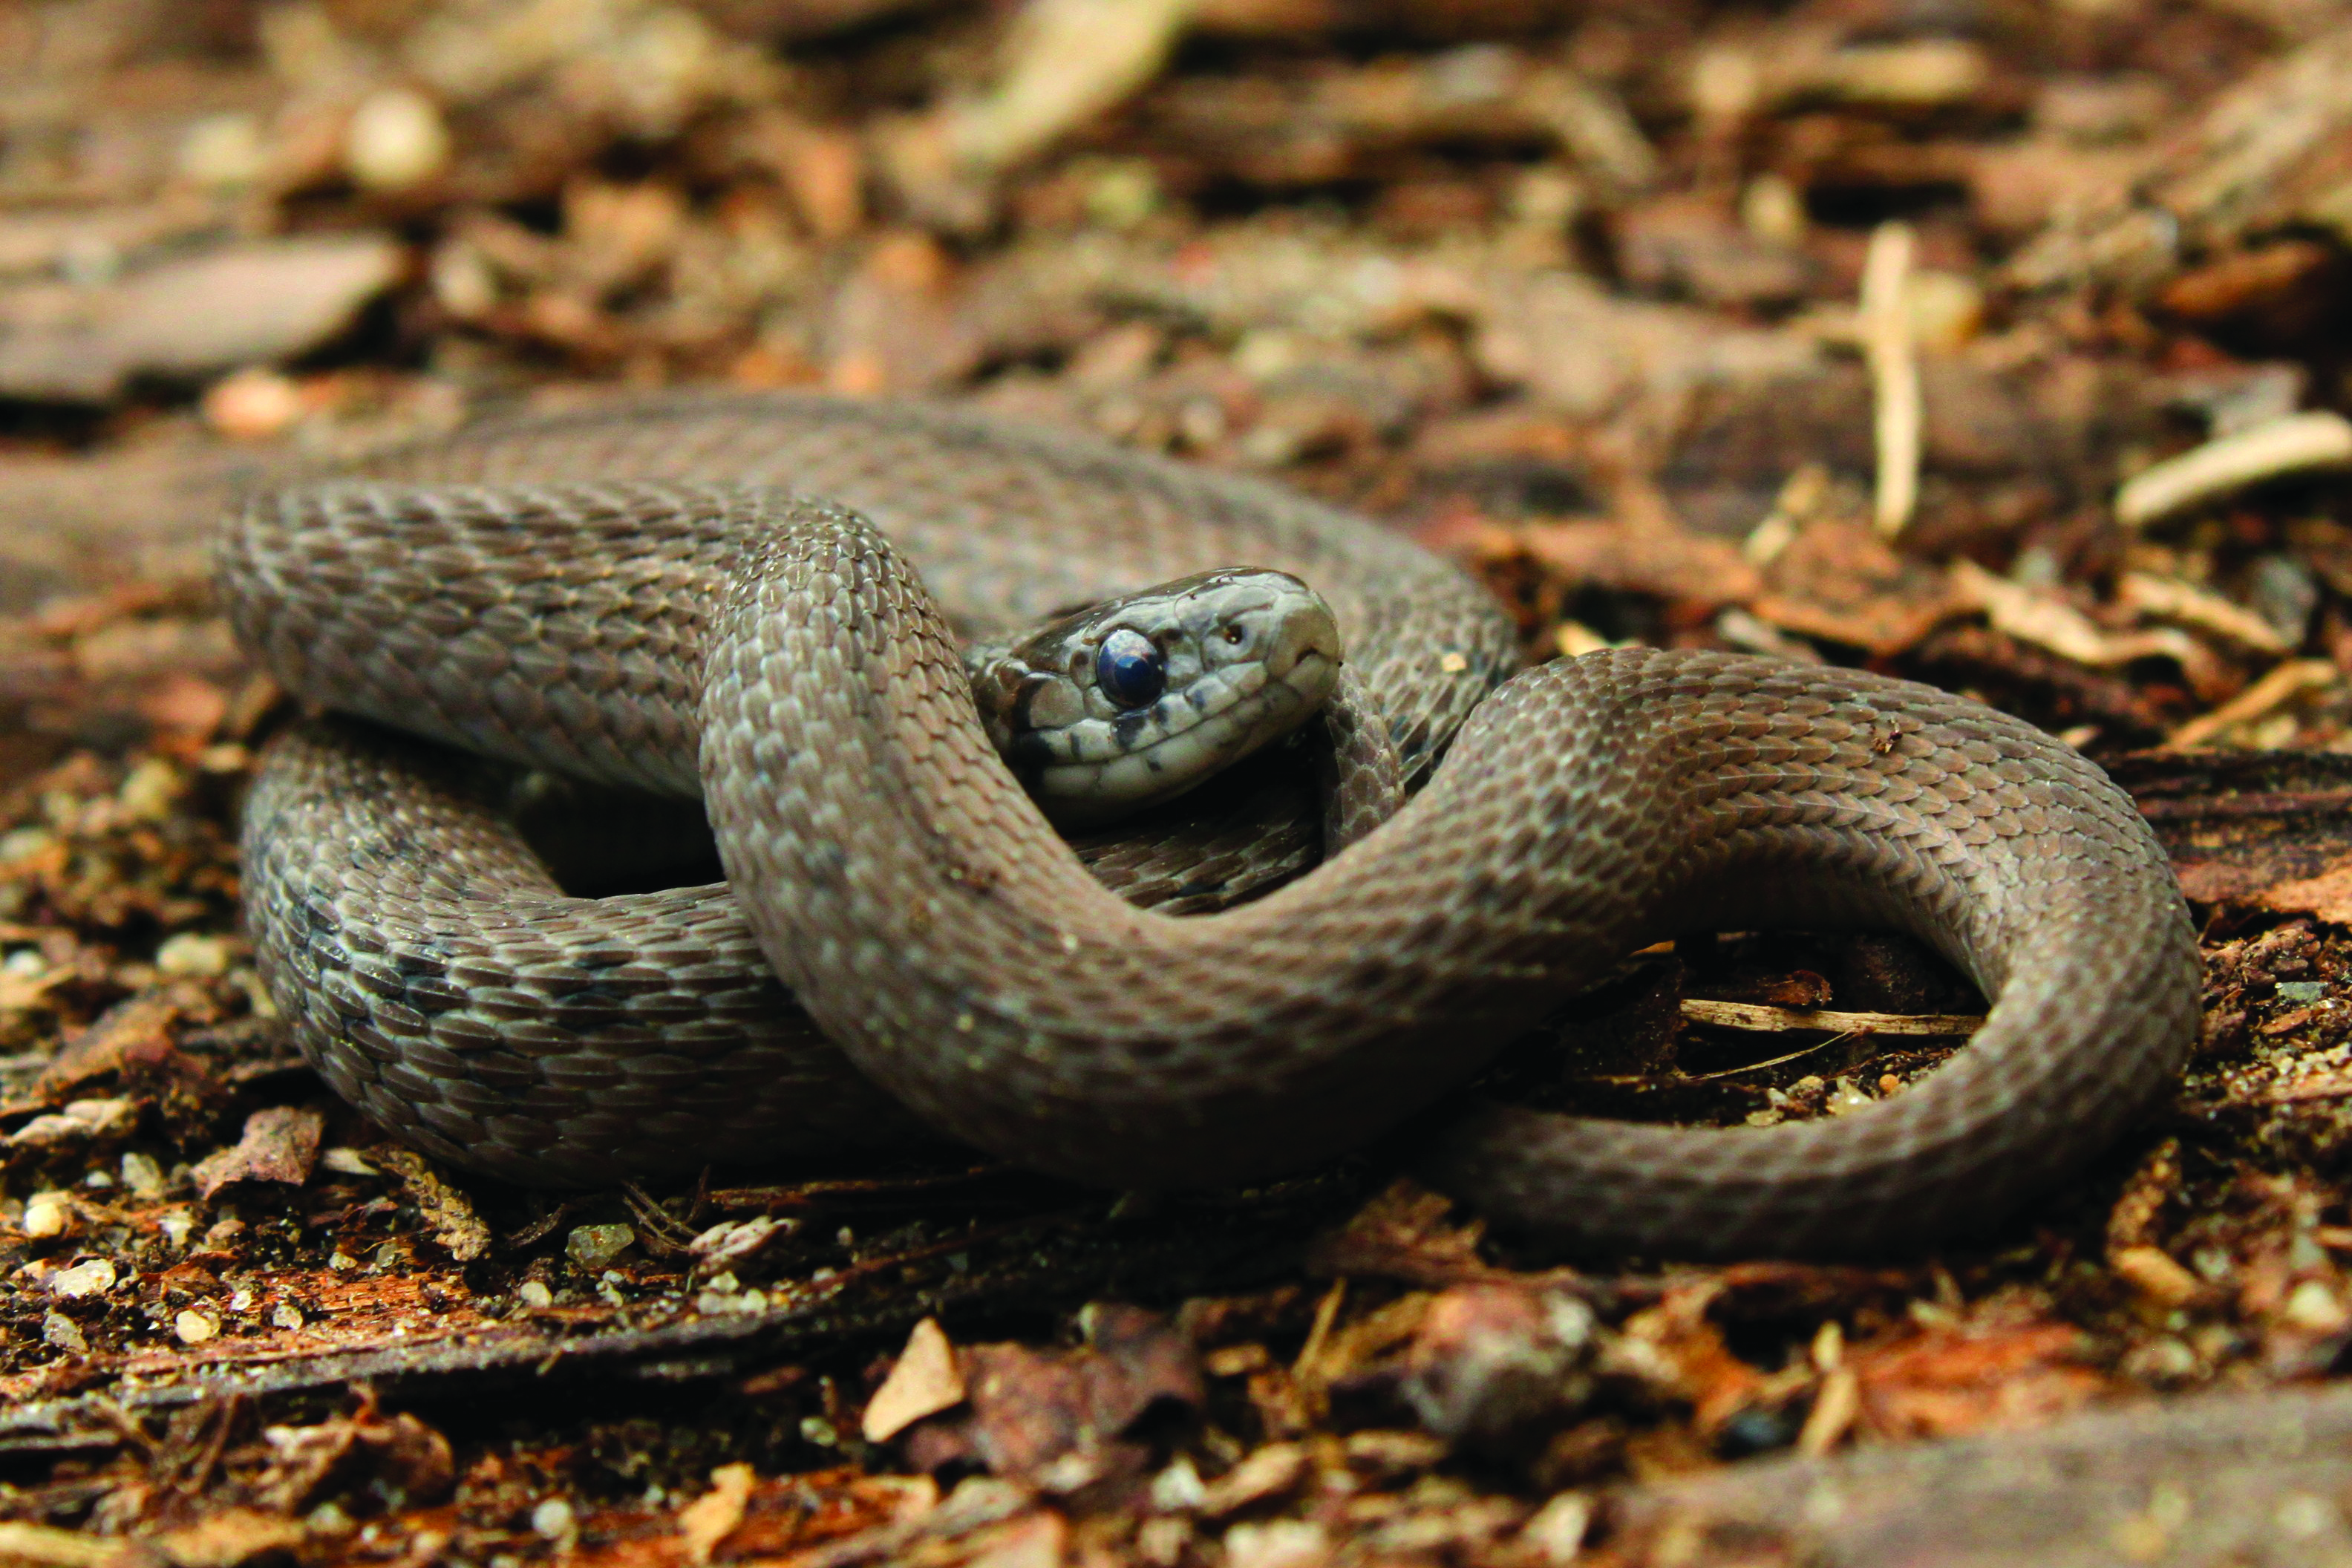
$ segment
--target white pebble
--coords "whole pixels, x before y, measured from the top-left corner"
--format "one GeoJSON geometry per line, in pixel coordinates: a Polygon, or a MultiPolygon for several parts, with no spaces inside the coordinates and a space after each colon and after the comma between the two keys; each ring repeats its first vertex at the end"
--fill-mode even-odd
{"type": "Polygon", "coordinates": [[[166,1179],[158,1163],[152,1156],[141,1152],[134,1151],[124,1153],[120,1163],[121,1177],[123,1184],[130,1192],[142,1198],[159,1198],[166,1189],[166,1179]]]}
{"type": "Polygon", "coordinates": [[[533,1531],[543,1538],[552,1541],[562,1540],[573,1534],[576,1529],[576,1521],[573,1510],[568,1502],[560,1499],[550,1499],[538,1505],[530,1515],[533,1531]]]}
{"type": "Polygon", "coordinates": [[[71,1226],[73,1219],[72,1198],[64,1192],[52,1189],[35,1194],[26,1201],[22,1227],[26,1237],[36,1239],[54,1238],[65,1235],[71,1226]]]}
{"type": "Polygon", "coordinates": [[[230,944],[225,937],[182,931],[164,942],[156,952],[156,967],[163,974],[183,978],[213,978],[226,973],[230,962],[230,944]]]}
{"type": "Polygon", "coordinates": [[[48,1277],[47,1287],[52,1294],[62,1299],[73,1300],[105,1294],[115,1286],[118,1276],[115,1265],[110,1259],[95,1258],[58,1270],[48,1277]]]}
{"type": "Polygon", "coordinates": [[[369,95],[353,112],[344,133],[343,161],[346,172],[362,189],[391,191],[408,188],[429,179],[446,165],[451,152],[450,135],[435,100],[409,88],[387,88],[369,95]]]}

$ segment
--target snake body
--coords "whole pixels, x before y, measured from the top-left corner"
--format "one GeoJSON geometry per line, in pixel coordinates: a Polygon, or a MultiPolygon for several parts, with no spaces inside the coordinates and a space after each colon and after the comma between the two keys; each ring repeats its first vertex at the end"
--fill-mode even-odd
{"type": "MultiPolygon", "coordinates": [[[[247,904],[265,972],[304,1049],[341,1093],[445,1157],[529,1181],[589,1182],[821,1143],[904,1136],[905,1117],[1024,1164],[1100,1184],[1156,1188],[1271,1176],[1363,1142],[1472,1076],[1508,1040],[1634,945],[1693,927],[1871,923],[1911,931],[1944,952],[1996,1002],[1971,1046],[1921,1084],[1835,1121],[1717,1132],[1488,1109],[1454,1122],[1426,1158],[1429,1174],[1496,1219],[1576,1246],[1693,1252],[1870,1250],[1990,1219],[2105,1144],[2178,1071],[2197,1018],[2196,942],[2161,851],[2126,796],[2072,749],[1980,704],[1881,676],[1707,653],[1619,650],[1502,679],[1515,662],[1509,627],[1468,580],[1370,523],[1276,489],[962,413],[791,395],[668,400],[497,423],[254,507],[225,546],[222,576],[239,631],[296,689],[319,701],[516,760],[703,796],[732,888],[566,900],[446,764],[342,727],[300,730],[273,748],[247,816],[247,904]],[[1323,592],[1417,795],[1346,852],[1239,908],[1180,920],[1118,897],[1069,851],[988,746],[956,653],[961,639],[1158,580],[1239,563],[1291,571],[1323,592]]],[[[1275,880],[1300,856],[1276,830],[1275,880]]]]}

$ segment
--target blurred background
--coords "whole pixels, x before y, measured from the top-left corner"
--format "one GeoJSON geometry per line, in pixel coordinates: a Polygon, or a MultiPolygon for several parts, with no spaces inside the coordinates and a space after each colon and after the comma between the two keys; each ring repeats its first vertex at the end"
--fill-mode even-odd
{"type": "Polygon", "coordinates": [[[2314,412],[2343,400],[2352,216],[2352,27],[2329,0],[1829,0],[1784,7],[1377,0],[58,0],[0,10],[0,610],[122,573],[169,583],[224,489],[288,455],[326,456],[446,426],[487,401],[689,381],[965,397],[1213,464],[1251,468],[1369,509],[1477,565],[1521,610],[1532,652],[1641,638],[1874,661],[1994,696],[2099,750],[2177,739],[2334,742],[2352,545],[2330,478],[2352,460],[2352,430],[2314,412]],[[2161,458],[2252,429],[2259,449],[2125,494],[2161,458]]]}

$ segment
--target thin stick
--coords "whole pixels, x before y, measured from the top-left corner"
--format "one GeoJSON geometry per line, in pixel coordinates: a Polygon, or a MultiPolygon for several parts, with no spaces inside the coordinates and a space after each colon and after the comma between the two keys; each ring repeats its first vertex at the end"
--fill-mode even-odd
{"type": "Polygon", "coordinates": [[[2319,659],[2295,659],[2278,665],[2226,704],[2181,724],[2166,739],[2169,747],[2187,750],[2204,746],[2226,731],[2267,716],[2305,692],[2333,685],[2339,678],[2337,668],[2330,661],[2319,659]]]}
{"type": "Polygon", "coordinates": [[[2318,410],[2284,416],[2217,438],[2153,466],[2124,484],[2116,494],[2116,520],[2125,527],[2138,528],[2188,511],[2261,482],[2294,474],[2352,468],[2352,422],[2333,411],[2318,410]]]}
{"type": "Polygon", "coordinates": [[[1914,247],[1914,234],[1907,225],[1891,222],[1879,225],[1871,237],[1863,275],[1861,310],[1864,342],[1874,386],[1876,471],[1874,518],[1878,532],[1891,540],[1907,525],[1916,504],[1922,425],[1921,391],[1909,312],[1908,286],[1914,247]]]}
{"type": "Polygon", "coordinates": [[[1970,1036],[1984,1021],[1981,1015],[1905,1015],[1786,1007],[1699,999],[1684,999],[1679,1005],[1682,1016],[1695,1023],[1751,1031],[1822,1030],[1834,1033],[1951,1037],[1970,1036]]]}

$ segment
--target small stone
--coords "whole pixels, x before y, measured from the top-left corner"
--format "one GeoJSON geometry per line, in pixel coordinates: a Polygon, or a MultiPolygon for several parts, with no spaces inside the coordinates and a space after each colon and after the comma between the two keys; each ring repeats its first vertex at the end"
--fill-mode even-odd
{"type": "Polygon", "coordinates": [[[1979,331],[1984,317],[1984,293],[1975,282],[1958,273],[1925,268],[1915,271],[1906,284],[1905,294],[1913,340],[1928,353],[1949,353],[1963,348],[1979,331]]]}
{"type": "Polygon", "coordinates": [[[273,1326],[281,1330],[291,1331],[302,1328],[305,1321],[304,1315],[299,1307],[291,1302],[280,1302],[271,1309],[270,1321],[273,1326]]]}
{"type": "Polygon", "coordinates": [[[167,1187],[165,1175],[158,1163],[151,1156],[143,1152],[134,1151],[124,1153],[120,1163],[121,1179],[125,1188],[141,1198],[152,1199],[162,1196],[167,1187]]]}
{"type": "Polygon", "coordinates": [[[1198,1508],[1207,1494],[1203,1484],[1190,1458],[1181,1454],[1152,1479],[1150,1489],[1150,1507],[1161,1513],[1186,1511],[1198,1508]]]}
{"type": "Polygon", "coordinates": [[[2159,1384],[2184,1383],[2199,1370],[2199,1359],[2194,1349],[2179,1337],[2161,1336],[2132,1348],[2123,1358],[2119,1369],[2127,1375],[2159,1384]]]}
{"type": "Polygon", "coordinates": [[[104,1294],[115,1286],[118,1277],[116,1267],[110,1259],[94,1258],[55,1272],[48,1277],[47,1288],[53,1295],[68,1300],[81,1299],[104,1294]]]}
{"type": "Polygon", "coordinates": [[[488,314],[498,304],[499,293],[498,279],[476,247],[459,239],[446,240],[433,254],[427,277],[435,299],[448,314],[461,321],[477,320],[488,314]]]}
{"type": "Polygon", "coordinates": [[[2280,1000],[2306,1005],[2326,1000],[2328,988],[2326,983],[2315,981],[2290,981],[2278,983],[2274,988],[2280,1000]]]}
{"type": "Polygon", "coordinates": [[[304,1529],[312,1535],[331,1538],[348,1537],[358,1530],[358,1523],[341,1505],[331,1500],[310,1510],[303,1518],[304,1529]]]}
{"type": "Polygon", "coordinates": [[[2332,1333],[2344,1328],[2352,1314],[2328,1286],[2319,1280],[2306,1280],[2295,1287],[2289,1294],[2282,1309],[2282,1316],[2296,1327],[2317,1333],[2332,1333]]]}
{"type": "Polygon", "coordinates": [[[339,1249],[331,1253],[328,1261],[330,1268],[337,1272],[349,1273],[359,1268],[359,1259],[339,1249]]]}
{"type": "Polygon", "coordinates": [[[385,88],[368,96],[354,110],[344,132],[343,164],[353,182],[366,191],[398,191],[422,184],[445,168],[451,152],[451,139],[437,103],[424,94],[407,88],[385,88]]]}
{"type": "Polygon", "coordinates": [[[1415,1335],[1399,1392],[1425,1428],[1450,1442],[1494,1442],[1580,1405],[1591,1391],[1588,1361],[1600,1331],[1591,1309],[1570,1296],[1496,1285],[1455,1286],[1435,1298],[1415,1335]]]}
{"type": "Polygon", "coordinates": [[[169,817],[184,792],[184,782],[178,769],[162,759],[150,757],[133,767],[117,790],[117,801],[125,815],[137,821],[160,822],[169,817]]]}
{"type": "Polygon", "coordinates": [[[1739,220],[1752,237],[1768,244],[1793,247],[1803,242],[1809,223],[1802,195],[1786,177],[1768,173],[1753,178],[1742,193],[1739,204],[1739,220]]]}
{"type": "Polygon", "coordinates": [[[1520,1539],[1535,1549],[1542,1561],[1564,1566],[1576,1562],[1591,1521],[1592,1510],[1590,1499],[1579,1492],[1564,1492],[1549,1500],[1523,1527],[1520,1539]]]}
{"type": "Polygon", "coordinates": [[[1304,1520],[1274,1520],[1265,1521],[1237,1524],[1226,1532],[1224,1540],[1226,1568],[1317,1568],[1329,1560],[1329,1542],[1324,1526],[1304,1520]]]}
{"type": "Polygon", "coordinates": [[[596,1272],[605,1269],[635,1243],[636,1238],[631,1226],[616,1224],[584,1225],[572,1228],[566,1239],[565,1250],[567,1258],[584,1271],[596,1272]]]}
{"type": "Polygon", "coordinates": [[[51,1311],[44,1317],[42,1332],[44,1341],[55,1348],[76,1353],[87,1352],[87,1341],[78,1324],[61,1313],[51,1311]]]}
{"type": "Polygon", "coordinates": [[[226,972],[232,956],[229,941],[222,936],[183,932],[167,939],[157,951],[155,963],[160,973],[177,978],[215,978],[226,972]]]}
{"type": "Polygon", "coordinates": [[[1192,1533],[1190,1522],[1181,1517],[1162,1516],[1146,1520],[1138,1531],[1136,1545],[1139,1557],[1155,1568],[1173,1568],[1183,1560],[1192,1533]]]}
{"type": "Polygon", "coordinates": [[[169,1246],[175,1249],[184,1248],[194,1230],[195,1218],[184,1210],[174,1210],[160,1216],[157,1221],[158,1229],[169,1246]]]}
{"type": "Polygon", "coordinates": [[[253,366],[236,371],[210,386],[199,405],[205,423],[222,435],[237,440],[262,440],[280,434],[299,420],[306,409],[301,388],[288,376],[266,367],[253,366]]]}
{"type": "Polygon", "coordinates": [[[24,1233],[28,1238],[40,1239],[54,1238],[67,1234],[73,1225],[74,1212],[72,1199],[66,1192],[52,1189],[37,1193],[26,1200],[22,1223],[24,1233]]]}
{"type": "Polygon", "coordinates": [[[536,1310],[549,1307],[553,1304],[552,1291],[547,1284],[541,1280],[530,1279],[519,1286],[516,1292],[517,1299],[525,1306],[536,1310]]]}
{"type": "Polygon", "coordinates": [[[174,1332],[182,1342],[192,1345],[205,1342],[216,1337],[219,1331],[217,1323],[205,1314],[193,1310],[183,1310],[174,1318],[174,1332]]]}
{"type": "Polygon", "coordinates": [[[194,121],[182,136],[174,160],[181,174],[195,184],[226,191],[251,184],[267,168],[268,153],[260,125],[253,115],[240,111],[205,115],[194,121]]]}
{"type": "Polygon", "coordinates": [[[577,1526],[574,1511],[568,1502],[561,1499],[549,1499],[537,1505],[531,1515],[531,1525],[534,1531],[544,1539],[556,1542],[567,1539],[575,1533],[577,1526]]]}
{"type": "Polygon", "coordinates": [[[16,829],[0,836],[0,865],[31,858],[47,849],[56,842],[55,836],[44,828],[28,826],[16,829]]]}
{"type": "Polygon", "coordinates": [[[366,1177],[379,1176],[382,1173],[357,1150],[343,1146],[336,1146],[325,1150],[320,1156],[320,1167],[331,1173],[366,1177]]]}

